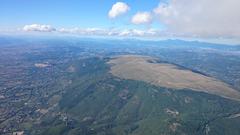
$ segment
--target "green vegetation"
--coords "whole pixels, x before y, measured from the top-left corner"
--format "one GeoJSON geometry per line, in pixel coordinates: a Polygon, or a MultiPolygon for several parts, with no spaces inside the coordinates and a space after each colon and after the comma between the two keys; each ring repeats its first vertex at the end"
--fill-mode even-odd
{"type": "Polygon", "coordinates": [[[62,115],[55,115],[53,121],[49,121],[49,114],[47,117],[47,124],[44,120],[40,128],[43,134],[99,134],[99,135],[106,134],[130,134],[143,135],[150,134],[154,135],[165,134],[192,134],[196,135],[209,134],[236,134],[240,132],[240,129],[236,125],[240,124],[239,118],[228,118],[232,115],[240,111],[240,103],[209,94],[199,92],[195,92],[187,90],[177,91],[161,87],[157,87],[143,82],[130,80],[125,80],[114,77],[108,73],[109,68],[106,63],[108,59],[91,58],[75,62],[74,67],[76,67],[76,73],[68,74],[68,77],[74,78],[72,84],[68,87],[59,104],[59,111],[62,115]],[[217,131],[221,127],[222,132],[217,131]],[[85,63],[83,68],[81,65],[85,63]]]}
{"type": "MultiPolygon", "coordinates": [[[[188,87],[177,91],[174,87],[162,87],[165,85],[154,86],[148,83],[140,81],[123,79],[110,74],[110,65],[108,65],[111,57],[122,54],[135,54],[153,56],[159,58],[163,62],[174,65],[179,70],[187,70],[222,81],[234,89],[240,90],[240,71],[240,61],[239,49],[232,47],[226,46],[219,48],[207,46],[175,45],[168,45],[166,41],[161,44],[158,42],[119,40],[118,42],[112,41],[97,41],[88,39],[81,41],[76,39],[67,41],[59,40],[50,40],[42,41],[38,40],[29,42],[19,41],[10,41],[15,43],[13,44],[2,45],[0,51],[0,93],[0,134],[11,134],[16,131],[28,135],[165,135],[239,135],[240,131],[240,102],[224,98],[218,95],[214,95],[198,91],[192,91],[192,87],[188,87]]],[[[179,79],[176,74],[172,74],[174,79],[179,79]]],[[[159,61],[149,61],[154,63],[159,61]]]]}

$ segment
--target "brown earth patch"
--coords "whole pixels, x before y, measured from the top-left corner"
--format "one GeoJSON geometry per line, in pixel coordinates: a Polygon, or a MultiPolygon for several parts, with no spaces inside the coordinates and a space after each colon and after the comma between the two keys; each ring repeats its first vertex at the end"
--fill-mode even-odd
{"type": "Polygon", "coordinates": [[[167,63],[158,63],[154,62],[158,59],[147,56],[133,55],[123,55],[114,58],[108,62],[111,66],[110,72],[114,75],[121,78],[128,79],[138,80],[153,84],[159,86],[171,88],[178,90],[181,89],[188,89],[196,91],[205,92],[211,94],[217,95],[223,97],[240,101],[240,93],[232,88],[227,84],[221,81],[211,77],[185,69],[182,69],[175,65],[167,63]],[[152,60],[153,62],[148,62],[152,60]]]}

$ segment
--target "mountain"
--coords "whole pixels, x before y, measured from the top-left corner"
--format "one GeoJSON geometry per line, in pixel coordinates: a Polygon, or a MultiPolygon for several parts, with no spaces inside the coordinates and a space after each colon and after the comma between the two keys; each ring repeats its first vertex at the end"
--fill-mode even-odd
{"type": "Polygon", "coordinates": [[[14,40],[8,37],[5,45],[0,45],[0,104],[0,134],[12,134],[16,132],[31,135],[108,135],[116,134],[123,135],[157,135],[161,134],[210,135],[223,135],[227,134],[236,135],[240,133],[239,125],[240,121],[240,104],[238,95],[230,92],[239,93],[240,89],[239,80],[240,56],[234,48],[230,51],[224,47],[217,50],[207,50],[199,43],[189,43],[185,41],[167,40],[162,42],[133,40],[77,39],[56,39],[37,39],[31,40],[23,38],[14,40]],[[117,59],[126,56],[132,56],[122,62],[117,59]],[[204,81],[199,83],[198,79],[204,81]],[[186,43],[191,45],[181,45],[186,43]],[[112,72],[116,70],[121,72],[112,72]]]}

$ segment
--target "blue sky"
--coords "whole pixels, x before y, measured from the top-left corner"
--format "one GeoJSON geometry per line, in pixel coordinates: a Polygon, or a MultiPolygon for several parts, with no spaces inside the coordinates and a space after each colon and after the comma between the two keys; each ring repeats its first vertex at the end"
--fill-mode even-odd
{"type": "Polygon", "coordinates": [[[137,27],[135,26],[128,26],[131,25],[128,21],[130,18],[130,16],[139,11],[147,11],[151,10],[159,4],[159,0],[155,0],[139,1],[134,0],[122,1],[127,3],[131,8],[128,15],[124,16],[117,20],[112,20],[108,18],[108,13],[111,8],[113,4],[117,2],[117,0],[66,0],[62,1],[56,0],[1,0],[0,9],[0,18],[1,16],[0,27],[3,28],[11,28],[15,27],[15,28],[23,26],[27,24],[31,24],[35,23],[40,24],[47,24],[52,25],[56,27],[79,27],[83,28],[94,27],[101,27],[106,28],[118,26],[119,27],[137,27]]]}
{"type": "Polygon", "coordinates": [[[68,34],[107,36],[121,36],[128,37],[132,36],[158,38],[181,38],[213,40],[232,40],[240,42],[240,1],[238,0],[154,0],[72,0],[1,0],[0,5],[0,32],[2,33],[12,31],[10,32],[28,33],[33,32],[53,34],[53,33],[68,34]]]}

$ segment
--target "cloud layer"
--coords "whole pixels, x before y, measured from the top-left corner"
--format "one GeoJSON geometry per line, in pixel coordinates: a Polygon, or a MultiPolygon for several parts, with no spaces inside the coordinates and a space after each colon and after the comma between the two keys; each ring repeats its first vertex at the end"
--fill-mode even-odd
{"type": "Polygon", "coordinates": [[[93,35],[96,36],[111,36],[130,37],[145,37],[155,36],[160,33],[159,32],[159,31],[152,29],[145,30],[131,29],[126,29],[122,30],[116,29],[108,29],[92,28],[88,28],[84,29],[80,28],[76,28],[68,29],[62,28],[58,30],[58,32],[63,33],[69,34],[73,34],[89,36],[93,35]]]}
{"type": "Polygon", "coordinates": [[[126,3],[120,2],[118,2],[114,4],[108,14],[109,18],[115,18],[121,15],[126,13],[126,12],[130,10],[130,8],[126,3]]]}
{"type": "Polygon", "coordinates": [[[30,31],[45,32],[52,32],[57,30],[49,25],[34,24],[30,24],[32,25],[26,25],[23,27],[23,31],[30,31]]]}
{"type": "Polygon", "coordinates": [[[240,16],[239,12],[240,0],[196,0],[192,1],[186,0],[169,0],[168,4],[160,3],[158,7],[154,9],[154,13],[161,23],[165,24],[167,31],[181,36],[205,37],[209,38],[210,37],[240,37],[240,16]]]}
{"type": "Polygon", "coordinates": [[[152,17],[151,13],[147,12],[139,12],[133,16],[131,20],[132,23],[135,24],[150,24],[152,21],[152,17]]]}
{"type": "Polygon", "coordinates": [[[152,29],[143,30],[135,29],[113,29],[93,28],[77,28],[79,27],[73,28],[61,28],[57,29],[50,26],[50,25],[32,24],[30,25],[25,25],[22,29],[23,31],[28,32],[53,32],[65,34],[73,34],[85,36],[117,36],[124,37],[128,36],[133,37],[146,37],[155,36],[159,34],[160,32],[156,30],[152,29]]]}
{"type": "MultiPolygon", "coordinates": [[[[135,25],[148,25],[154,22],[159,22],[160,27],[165,26],[162,30],[158,29],[158,30],[151,29],[148,27],[143,30],[133,29],[129,27],[130,25],[126,26],[126,30],[123,26],[122,29],[114,28],[109,29],[93,28],[72,28],[68,29],[64,28],[56,29],[49,25],[33,24],[24,26],[22,30],[27,31],[50,32],[55,31],[59,33],[64,33],[84,35],[111,36],[143,36],[164,37],[187,38],[231,38],[240,39],[240,16],[239,12],[240,0],[197,0],[193,1],[185,0],[170,0],[166,3],[161,3],[155,8],[150,11],[142,12],[138,12],[131,17],[128,21],[135,25]]],[[[128,12],[130,8],[126,3],[120,2],[116,2],[112,7],[108,14],[109,18],[113,19],[128,12]]],[[[138,26],[134,26],[134,28],[138,28],[138,26]]]]}
{"type": "Polygon", "coordinates": [[[108,30],[99,28],[79,28],[75,27],[77,28],[61,28],[58,30],[57,31],[61,33],[71,34],[86,35],[108,35],[108,30]]]}

